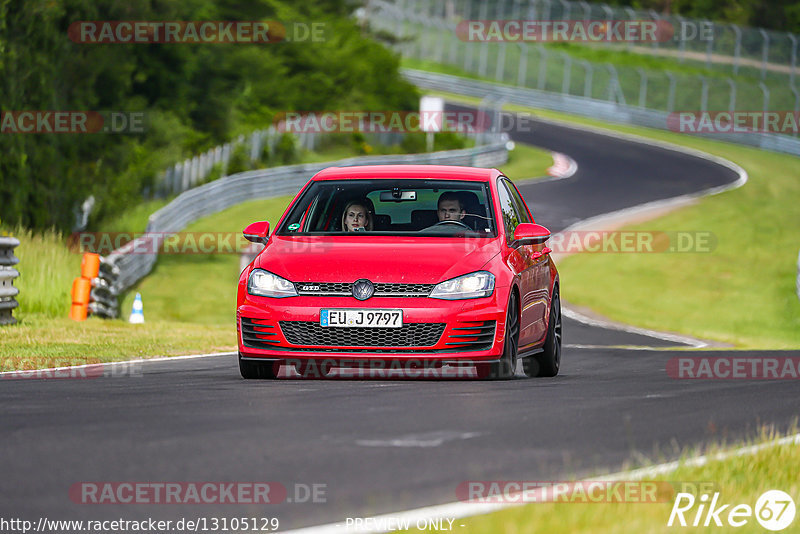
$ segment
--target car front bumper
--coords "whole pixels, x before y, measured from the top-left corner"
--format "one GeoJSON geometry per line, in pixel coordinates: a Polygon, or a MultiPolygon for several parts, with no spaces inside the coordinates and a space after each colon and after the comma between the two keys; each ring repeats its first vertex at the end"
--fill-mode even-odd
{"type": "Polygon", "coordinates": [[[277,299],[247,295],[237,310],[237,327],[239,351],[243,358],[265,360],[326,360],[334,365],[357,366],[365,362],[402,363],[410,366],[448,363],[461,364],[495,361],[502,355],[505,325],[507,294],[496,287],[491,297],[451,301],[427,298],[376,297],[363,302],[350,297],[310,297],[302,296],[277,299]],[[403,328],[320,327],[320,311],[324,308],[403,309],[403,328]]]}

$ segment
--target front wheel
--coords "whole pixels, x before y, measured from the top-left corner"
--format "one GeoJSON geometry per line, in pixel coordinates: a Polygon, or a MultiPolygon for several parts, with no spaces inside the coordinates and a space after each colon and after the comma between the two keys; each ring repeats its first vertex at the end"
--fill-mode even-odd
{"type": "Polygon", "coordinates": [[[554,377],[559,373],[562,347],[562,324],[559,292],[556,286],[553,294],[547,334],[542,353],[523,359],[523,369],[527,377],[554,377]]]}
{"type": "Polygon", "coordinates": [[[478,376],[489,379],[510,379],[514,377],[516,367],[520,327],[519,322],[519,312],[516,301],[516,295],[512,292],[508,306],[505,330],[504,349],[502,357],[499,361],[486,364],[477,364],[478,376]]]}
{"type": "Polygon", "coordinates": [[[280,366],[278,361],[269,361],[261,362],[243,359],[241,353],[239,353],[238,358],[239,368],[242,378],[247,379],[276,379],[280,366]]]}

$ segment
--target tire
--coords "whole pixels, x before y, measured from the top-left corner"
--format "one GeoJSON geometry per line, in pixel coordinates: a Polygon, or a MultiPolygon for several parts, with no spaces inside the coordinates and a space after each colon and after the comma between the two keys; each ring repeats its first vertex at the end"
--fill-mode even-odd
{"type": "Polygon", "coordinates": [[[523,369],[527,377],[553,377],[558,374],[560,367],[562,347],[562,323],[559,290],[556,286],[553,295],[546,339],[543,348],[543,352],[534,356],[523,359],[523,369]]]}
{"type": "Polygon", "coordinates": [[[279,362],[275,361],[260,362],[243,359],[241,353],[239,353],[238,358],[240,374],[245,379],[276,379],[280,367],[279,362]]]}
{"type": "Polygon", "coordinates": [[[516,367],[520,328],[519,323],[519,312],[516,300],[516,296],[513,292],[509,301],[507,312],[503,355],[499,361],[486,364],[477,364],[478,376],[491,380],[506,380],[514,377],[516,367]]]}

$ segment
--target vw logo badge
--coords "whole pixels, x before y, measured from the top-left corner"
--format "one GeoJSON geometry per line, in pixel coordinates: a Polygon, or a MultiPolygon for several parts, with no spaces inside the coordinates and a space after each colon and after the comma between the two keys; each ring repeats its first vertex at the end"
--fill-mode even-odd
{"type": "Polygon", "coordinates": [[[374,292],[374,286],[370,280],[364,279],[360,279],[353,283],[352,289],[352,293],[355,298],[361,301],[366,300],[372,297],[374,292]]]}

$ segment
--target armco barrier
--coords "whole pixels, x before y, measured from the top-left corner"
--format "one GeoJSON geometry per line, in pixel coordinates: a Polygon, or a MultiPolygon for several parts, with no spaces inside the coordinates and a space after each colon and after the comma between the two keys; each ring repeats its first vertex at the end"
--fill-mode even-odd
{"type": "MultiPolygon", "coordinates": [[[[664,130],[668,129],[668,113],[659,111],[574,95],[560,94],[527,88],[517,87],[443,74],[411,69],[402,69],[402,74],[411,82],[424,89],[446,92],[481,98],[492,96],[496,99],[512,104],[567,113],[620,124],[631,124],[664,130]]],[[[800,139],[771,133],[692,133],[695,135],[800,156],[800,139]]]]}
{"type": "Polygon", "coordinates": [[[14,254],[14,250],[20,243],[18,239],[11,237],[0,237],[0,325],[8,325],[15,324],[16,320],[12,315],[13,309],[17,307],[18,303],[15,298],[19,294],[19,289],[13,286],[13,280],[19,276],[19,272],[13,267],[20,261],[14,254]]]}
{"type": "Polygon", "coordinates": [[[118,276],[109,285],[109,291],[116,296],[132,286],[150,272],[157,258],[157,253],[133,253],[135,249],[157,250],[169,233],[179,231],[195,220],[220,211],[245,201],[294,194],[301,188],[314,173],[331,166],[352,166],[374,164],[430,164],[484,167],[494,167],[504,164],[508,160],[507,139],[500,135],[495,135],[488,144],[466,149],[419,154],[357,157],[331,162],[295,165],[245,172],[225,177],[189,190],[182,193],[166,206],[150,216],[146,230],[151,236],[140,237],[115,250],[105,258],[111,269],[117,268],[118,276]]]}

